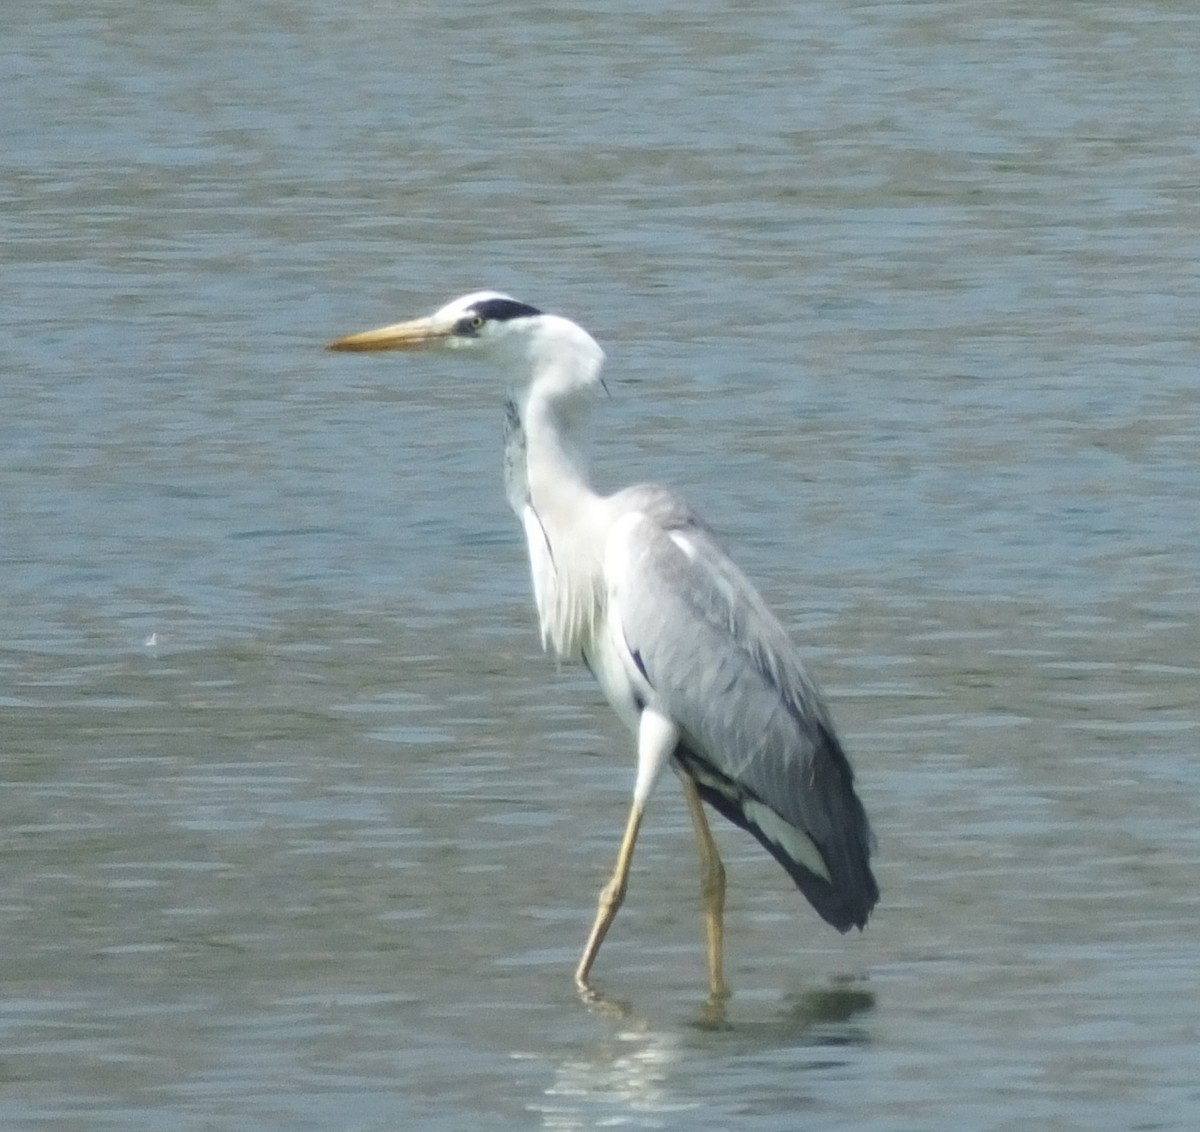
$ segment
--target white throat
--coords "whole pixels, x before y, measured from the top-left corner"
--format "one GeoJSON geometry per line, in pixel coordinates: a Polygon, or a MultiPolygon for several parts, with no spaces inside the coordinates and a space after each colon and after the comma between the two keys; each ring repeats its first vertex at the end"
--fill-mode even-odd
{"type": "Polygon", "coordinates": [[[542,316],[536,332],[528,337],[522,370],[533,373],[519,400],[519,424],[524,451],[524,504],[519,513],[526,534],[543,641],[565,660],[578,660],[587,652],[603,611],[604,593],[600,555],[603,539],[595,539],[597,524],[603,524],[603,502],[588,482],[585,448],[579,430],[600,383],[604,354],[589,334],[573,323],[555,316],[542,316]]]}

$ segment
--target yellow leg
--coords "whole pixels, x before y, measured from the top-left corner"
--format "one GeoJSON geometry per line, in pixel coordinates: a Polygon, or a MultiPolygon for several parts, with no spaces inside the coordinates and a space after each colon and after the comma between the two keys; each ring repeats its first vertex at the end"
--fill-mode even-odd
{"type": "Polygon", "coordinates": [[[723,975],[723,920],[725,889],[725,871],[707,821],[698,789],[691,779],[681,776],[681,781],[694,828],[701,861],[701,882],[705,908],[710,992],[713,1000],[722,1000],[728,997],[729,991],[723,975]]]}
{"type": "Polygon", "coordinates": [[[634,848],[644,813],[644,804],[636,801],[631,809],[612,878],[600,892],[598,911],[582,956],[575,974],[575,981],[581,991],[590,992],[589,974],[600,947],[624,899],[634,848]]]}

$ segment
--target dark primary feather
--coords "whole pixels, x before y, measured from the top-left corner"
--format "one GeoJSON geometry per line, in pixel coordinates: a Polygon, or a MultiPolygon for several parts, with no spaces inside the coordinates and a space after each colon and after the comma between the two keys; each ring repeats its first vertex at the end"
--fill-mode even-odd
{"type": "Polygon", "coordinates": [[[662,489],[639,487],[620,494],[625,510],[639,510],[650,520],[630,527],[623,555],[628,563],[616,601],[626,639],[667,714],[682,728],[685,737],[675,761],[700,785],[702,795],[723,815],[754,834],[787,870],[819,913],[839,930],[863,925],[879,894],[869,863],[872,840],[866,815],[854,789],[852,768],[836,737],[829,711],[802,665],[787,634],[705,524],[680,499],[662,489]],[[814,842],[830,880],[809,870],[747,815],[746,802],[759,802],[814,842]],[[696,551],[691,557],[669,536],[674,531],[696,551]]]}

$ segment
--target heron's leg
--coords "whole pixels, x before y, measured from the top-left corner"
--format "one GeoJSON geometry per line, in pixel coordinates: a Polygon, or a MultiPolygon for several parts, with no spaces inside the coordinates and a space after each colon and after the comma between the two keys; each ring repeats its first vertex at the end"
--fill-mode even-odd
{"type": "Polygon", "coordinates": [[[714,1000],[727,998],[729,992],[723,973],[723,919],[725,888],[725,871],[705,815],[702,801],[694,781],[685,775],[680,776],[694,828],[701,861],[701,882],[705,908],[710,991],[714,1000]]]}
{"type": "Polygon", "coordinates": [[[575,974],[576,985],[583,991],[589,990],[589,974],[600,947],[624,899],[635,845],[649,796],[678,741],[678,729],[668,718],[647,707],[640,717],[638,736],[638,765],[632,805],[613,875],[600,894],[598,910],[582,956],[575,974]]]}
{"type": "Polygon", "coordinates": [[[613,875],[601,891],[597,913],[582,956],[575,974],[576,985],[582,990],[589,990],[589,973],[601,945],[624,899],[634,848],[644,813],[644,806],[635,802],[630,812],[613,875]]]}

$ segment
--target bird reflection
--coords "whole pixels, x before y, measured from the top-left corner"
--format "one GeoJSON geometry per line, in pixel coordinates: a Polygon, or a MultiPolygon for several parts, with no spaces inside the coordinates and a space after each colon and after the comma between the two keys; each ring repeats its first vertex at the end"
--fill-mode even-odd
{"type": "Polygon", "coordinates": [[[875,1007],[875,994],[859,979],[839,979],[789,995],[766,1015],[746,1016],[745,1009],[730,1011],[727,997],[711,996],[701,1004],[695,1017],[682,1023],[656,1023],[626,1002],[594,994],[587,1000],[598,1018],[612,1020],[585,1050],[577,1050],[557,1063],[553,1082],[529,1108],[540,1116],[542,1127],[557,1132],[570,1132],[603,1124],[658,1127],[663,1116],[705,1109],[709,1102],[698,1100],[694,1081],[708,1059],[726,1065],[739,1058],[753,1058],[765,1052],[794,1051],[796,1075],[784,1075],[797,1092],[778,1101],[786,1106],[806,1101],[805,1073],[817,1075],[848,1062],[851,1048],[866,1045],[871,1038],[863,1020],[875,1007]]]}

